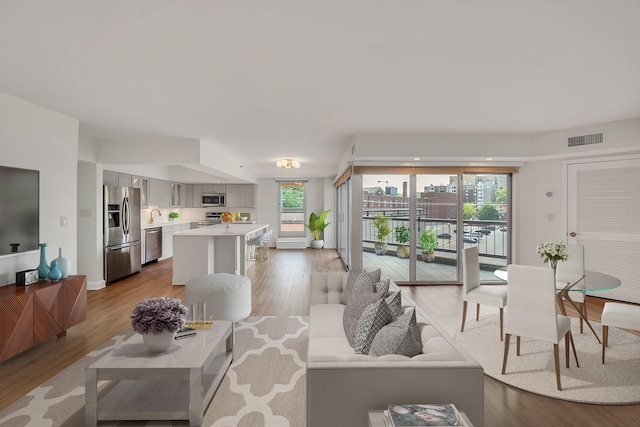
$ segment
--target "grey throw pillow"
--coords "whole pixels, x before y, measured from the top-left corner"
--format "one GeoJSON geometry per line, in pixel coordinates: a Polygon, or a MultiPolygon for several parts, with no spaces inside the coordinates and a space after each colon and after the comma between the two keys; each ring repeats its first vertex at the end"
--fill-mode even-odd
{"type": "Polygon", "coordinates": [[[385,297],[385,300],[391,311],[395,319],[403,314],[401,295],[401,291],[398,291],[385,297]]]}
{"type": "Polygon", "coordinates": [[[381,270],[378,269],[370,273],[363,269],[358,267],[354,267],[349,272],[346,286],[341,296],[340,303],[345,305],[352,295],[354,290],[364,285],[367,286],[368,292],[374,292],[374,284],[380,280],[381,270]]]}
{"type": "Polygon", "coordinates": [[[389,290],[390,286],[390,279],[385,279],[375,283],[374,288],[375,286],[375,292],[381,292],[386,295],[389,290]]]}
{"type": "Polygon", "coordinates": [[[422,345],[420,341],[420,336],[415,313],[415,308],[412,308],[394,321],[386,325],[380,329],[374,338],[370,348],[369,355],[376,357],[389,354],[398,354],[411,357],[422,353],[422,345]]]}
{"type": "Polygon", "coordinates": [[[356,290],[348,301],[345,307],[343,317],[343,325],[346,337],[350,345],[354,348],[356,331],[359,320],[366,307],[382,299],[383,294],[379,293],[366,292],[363,290],[356,290]]]}
{"type": "Polygon", "coordinates": [[[393,321],[394,317],[389,307],[383,298],[375,303],[371,304],[365,308],[357,324],[354,349],[356,354],[368,354],[370,349],[371,344],[378,331],[384,326],[393,321]]]}

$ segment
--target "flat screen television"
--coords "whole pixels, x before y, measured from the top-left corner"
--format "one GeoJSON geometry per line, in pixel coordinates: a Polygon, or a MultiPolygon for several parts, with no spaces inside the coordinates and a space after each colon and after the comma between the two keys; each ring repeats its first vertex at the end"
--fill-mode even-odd
{"type": "Polygon", "coordinates": [[[39,249],[39,171],[4,166],[0,166],[0,256],[31,251],[39,249]]]}

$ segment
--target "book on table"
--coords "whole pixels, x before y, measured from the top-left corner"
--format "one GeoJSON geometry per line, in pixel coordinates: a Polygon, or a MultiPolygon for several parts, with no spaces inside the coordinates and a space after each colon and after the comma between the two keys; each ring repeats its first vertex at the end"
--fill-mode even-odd
{"type": "Polygon", "coordinates": [[[196,329],[188,327],[184,327],[183,329],[179,330],[176,334],[175,339],[186,338],[186,337],[195,336],[196,334],[196,329]]]}
{"type": "Polygon", "coordinates": [[[390,404],[384,414],[388,416],[388,420],[391,427],[412,426],[467,426],[454,404],[390,404]]]}

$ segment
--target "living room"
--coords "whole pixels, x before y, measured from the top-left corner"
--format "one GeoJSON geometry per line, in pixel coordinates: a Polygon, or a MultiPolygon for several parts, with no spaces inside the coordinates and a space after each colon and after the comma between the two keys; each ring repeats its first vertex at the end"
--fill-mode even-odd
{"type": "MultiPolygon", "coordinates": [[[[56,251],[60,246],[71,261],[72,274],[83,274],[94,284],[103,279],[101,233],[95,219],[102,210],[101,190],[103,170],[121,169],[160,179],[171,179],[184,164],[236,183],[255,183],[258,187],[256,214],[262,223],[277,224],[277,180],[308,179],[310,210],[336,209],[334,184],[350,167],[442,167],[515,168],[512,207],[512,261],[526,265],[542,264],[534,248],[542,242],[569,239],[568,174],[572,166],[640,160],[640,114],[637,46],[637,5],[629,1],[614,12],[594,1],[564,7],[548,4],[504,11],[505,2],[495,1],[483,12],[479,6],[438,2],[431,14],[425,2],[410,2],[402,12],[395,6],[359,2],[336,10],[295,9],[277,23],[282,32],[259,49],[210,41],[223,39],[203,17],[222,19],[216,27],[222,32],[226,20],[237,23],[239,30],[228,30],[234,37],[251,33],[253,42],[260,38],[259,29],[271,35],[260,12],[248,13],[241,7],[222,10],[203,5],[193,9],[170,2],[162,3],[167,9],[144,2],[134,6],[110,9],[96,1],[82,13],[80,21],[61,24],[77,5],[71,2],[55,12],[50,5],[22,6],[17,2],[0,7],[9,24],[0,29],[1,39],[15,41],[1,48],[4,71],[0,71],[0,165],[40,171],[40,239],[56,251]],[[243,52],[235,69],[221,69],[215,61],[187,89],[170,79],[173,64],[200,64],[200,52],[215,50],[226,62],[234,58],[233,50],[243,52]],[[153,43],[144,25],[168,26],[170,12],[178,13],[186,39],[175,39],[179,31],[166,34],[153,43]],[[341,45],[335,30],[307,35],[302,22],[317,31],[338,25],[341,37],[361,25],[368,37],[341,45]],[[603,133],[604,143],[569,148],[568,137],[603,133]],[[409,48],[404,28],[416,30],[427,53],[409,48]],[[275,161],[284,157],[297,157],[303,165],[295,170],[277,169],[275,161]],[[281,52],[299,30],[310,47],[281,52]],[[383,88],[400,84],[405,72],[410,74],[409,84],[389,96],[383,88]],[[449,66],[428,73],[433,64],[446,64],[447,56],[440,51],[457,52],[449,66]],[[111,148],[125,145],[139,147],[126,158],[111,148]],[[377,30],[388,25],[403,38],[391,39],[392,34],[376,35],[377,30]],[[187,31],[193,22],[207,31],[206,38],[187,31]],[[604,19],[585,34],[581,25],[599,17],[604,19]],[[135,69],[135,58],[148,56],[150,62],[135,69]],[[223,124],[234,122],[241,131],[232,134],[223,124]],[[118,33],[122,28],[132,28],[120,45],[118,33]],[[72,57],[68,45],[86,43],[72,57]],[[85,92],[70,82],[75,80],[92,87],[85,92]],[[91,34],[89,22],[106,27],[91,34]],[[287,58],[282,68],[275,67],[280,54],[287,58]],[[580,36],[566,36],[568,23],[580,36]],[[249,123],[249,114],[257,104],[260,110],[249,123]],[[335,75],[334,67],[344,69],[345,79],[335,75]],[[216,99],[217,105],[205,104],[201,97],[216,99]],[[294,119],[302,110],[307,115],[297,124],[294,119]],[[434,60],[413,64],[421,55],[434,60]],[[69,105],[81,93],[84,103],[69,105]],[[593,57],[601,58],[598,67],[590,67],[593,57]],[[342,23],[323,15],[347,17],[342,23]],[[322,92],[346,94],[342,96],[323,97],[322,92]],[[232,74],[246,77],[228,83],[232,74]],[[91,103],[108,105],[91,111],[91,103]],[[90,210],[91,217],[80,216],[80,210],[90,210]],[[351,67],[352,57],[365,61],[351,67]],[[133,46],[133,33],[143,36],[133,46]],[[510,36],[519,41],[502,46],[510,36]],[[170,110],[171,103],[180,104],[180,110],[170,110]],[[210,122],[203,110],[218,118],[210,122]],[[163,78],[153,81],[153,69],[163,78]],[[323,73],[335,81],[319,80],[323,73]],[[77,29],[70,36],[62,28],[77,29]],[[302,97],[312,100],[302,108],[302,97]]],[[[37,267],[40,255],[36,251],[0,258],[0,285],[15,283],[16,272],[37,267]]],[[[636,252],[619,253],[618,262],[632,267],[636,252]]],[[[329,229],[326,248],[336,247],[335,230],[329,229]]],[[[279,2],[268,14],[282,12],[293,5],[279,2]]],[[[351,253],[354,266],[363,253],[357,244],[351,253]]],[[[623,239],[637,245],[633,232],[623,239]]],[[[352,200],[355,206],[362,201],[354,192],[352,200]]],[[[265,13],[259,3],[250,6],[265,13]]]]}

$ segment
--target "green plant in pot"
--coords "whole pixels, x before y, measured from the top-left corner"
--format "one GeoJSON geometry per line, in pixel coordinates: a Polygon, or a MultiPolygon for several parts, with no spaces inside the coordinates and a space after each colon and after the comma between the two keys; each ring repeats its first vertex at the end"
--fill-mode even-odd
{"type": "Polygon", "coordinates": [[[314,240],[310,242],[310,247],[316,249],[321,249],[324,245],[324,240],[320,239],[320,235],[330,223],[325,222],[328,215],[331,210],[329,209],[324,211],[319,215],[312,212],[310,215],[308,224],[304,224],[313,234],[314,240]]]}
{"type": "Polygon", "coordinates": [[[420,237],[420,245],[423,251],[422,254],[422,260],[426,262],[433,262],[435,259],[435,249],[438,245],[437,240],[437,234],[436,236],[433,226],[421,232],[420,237]]]}
{"type": "Polygon", "coordinates": [[[375,251],[377,255],[385,255],[387,248],[387,244],[385,240],[389,234],[391,234],[392,230],[390,226],[390,219],[386,217],[379,213],[376,213],[372,221],[376,241],[375,246],[375,251]]]}
{"type": "Polygon", "coordinates": [[[168,216],[170,220],[170,221],[174,222],[175,221],[179,218],[179,213],[177,212],[170,212],[168,216]]]}
{"type": "Polygon", "coordinates": [[[410,235],[408,227],[404,225],[401,225],[394,228],[394,236],[396,241],[400,244],[397,249],[397,254],[398,258],[408,258],[410,253],[409,247],[405,244],[409,242],[410,235]]]}

